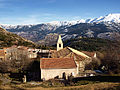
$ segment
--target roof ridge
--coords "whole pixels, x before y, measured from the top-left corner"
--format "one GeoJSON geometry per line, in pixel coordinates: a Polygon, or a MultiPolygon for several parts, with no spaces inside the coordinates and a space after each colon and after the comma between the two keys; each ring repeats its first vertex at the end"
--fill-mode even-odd
{"type": "Polygon", "coordinates": [[[79,51],[70,47],[67,48],[76,54],[79,55],[80,55],[84,57],[90,58],[90,57],[82,52],[79,51]]]}

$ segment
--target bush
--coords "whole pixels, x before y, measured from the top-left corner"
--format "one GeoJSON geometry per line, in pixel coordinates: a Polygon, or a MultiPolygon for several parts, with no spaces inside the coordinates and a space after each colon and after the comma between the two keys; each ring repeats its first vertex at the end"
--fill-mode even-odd
{"type": "Polygon", "coordinates": [[[65,86],[64,82],[63,82],[59,80],[56,80],[52,79],[47,81],[46,81],[42,83],[42,86],[47,87],[61,87],[65,86]]]}
{"type": "Polygon", "coordinates": [[[83,85],[92,84],[97,83],[94,81],[89,81],[84,80],[80,81],[79,80],[76,84],[75,82],[75,86],[83,85]]]}
{"type": "Polygon", "coordinates": [[[99,66],[100,66],[101,62],[98,58],[94,58],[91,60],[93,61],[88,64],[86,64],[85,69],[88,70],[98,70],[99,66]]]}
{"type": "Polygon", "coordinates": [[[1,85],[3,81],[0,80],[0,85],[1,85]]]}

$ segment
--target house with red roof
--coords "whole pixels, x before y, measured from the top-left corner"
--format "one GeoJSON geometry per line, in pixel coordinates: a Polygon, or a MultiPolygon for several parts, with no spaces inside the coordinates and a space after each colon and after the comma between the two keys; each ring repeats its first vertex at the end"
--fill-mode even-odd
{"type": "Polygon", "coordinates": [[[81,73],[85,71],[85,65],[90,63],[94,57],[95,59],[96,57],[96,52],[91,52],[83,51],[79,51],[70,47],[66,47],[58,51],[51,54],[51,57],[54,58],[74,58],[76,64],[78,69],[78,73],[81,73]]]}
{"type": "Polygon", "coordinates": [[[52,53],[51,56],[53,58],[74,58],[75,64],[76,62],[78,72],[76,73],[81,73],[85,71],[85,67],[87,63],[88,65],[91,61],[92,62],[93,57],[94,58],[98,58],[96,56],[96,52],[81,51],[79,51],[70,47],[67,47],[63,48],[63,43],[61,39],[61,37],[60,35],[58,39],[57,48],[58,48],[56,52],[52,53]]]}
{"type": "Polygon", "coordinates": [[[41,58],[40,61],[41,76],[41,79],[46,80],[52,79],[56,77],[63,78],[65,75],[66,78],[72,74],[74,76],[78,75],[77,74],[77,66],[73,58],[41,58]]]}
{"type": "Polygon", "coordinates": [[[51,57],[50,55],[51,58],[41,58],[40,61],[41,77],[41,79],[47,80],[50,79],[57,77],[62,78],[64,74],[66,77],[72,74],[74,76],[80,75],[81,73],[85,72],[85,68],[86,64],[88,64],[93,61],[91,60],[94,58],[96,58],[96,52],[80,51],[77,50],[70,47],[67,47],[63,48],[63,43],[61,37],[62,36],[59,36],[57,44],[57,51],[51,53],[51,57]]]}

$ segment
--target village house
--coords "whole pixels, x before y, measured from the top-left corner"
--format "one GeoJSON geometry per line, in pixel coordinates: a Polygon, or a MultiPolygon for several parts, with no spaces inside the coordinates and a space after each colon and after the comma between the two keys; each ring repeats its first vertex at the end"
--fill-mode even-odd
{"type": "Polygon", "coordinates": [[[66,78],[72,74],[74,76],[78,75],[77,74],[77,67],[75,61],[74,62],[73,58],[41,58],[40,61],[41,76],[41,79],[46,80],[52,79],[56,77],[63,78],[65,75],[66,78]]]}
{"type": "Polygon", "coordinates": [[[93,57],[94,58],[98,58],[96,56],[96,52],[95,52],[79,51],[70,47],[67,47],[63,48],[63,44],[60,34],[57,42],[57,51],[52,52],[51,54],[51,58],[41,58],[40,61],[41,77],[41,79],[45,79],[46,80],[54,78],[58,76],[60,78],[62,78],[63,73],[66,73],[66,76],[68,76],[72,73],[73,76],[75,76],[79,75],[84,72],[85,72],[85,68],[86,64],[90,64],[88,63],[92,62],[93,57]]]}
{"type": "Polygon", "coordinates": [[[60,35],[58,40],[57,47],[57,52],[52,53],[51,56],[53,58],[72,58],[73,57],[77,66],[78,70],[78,73],[81,73],[85,71],[85,65],[90,63],[91,62],[93,58],[98,58],[96,56],[96,52],[81,51],[79,51],[70,47],[67,47],[63,48],[63,43],[61,39],[61,37],[60,35]]]}
{"type": "MultiPolygon", "coordinates": [[[[22,53],[26,55],[27,53],[28,57],[28,58],[33,59],[33,58],[37,58],[38,54],[38,52],[42,52],[40,51],[45,52],[44,50],[31,48],[23,46],[18,46],[14,45],[10,47],[5,47],[2,49],[1,49],[0,53],[1,51],[0,56],[1,54],[1,58],[6,57],[3,59],[7,60],[5,59],[13,59],[10,57],[13,57],[12,53],[16,54],[15,53],[17,54],[18,53],[20,52],[17,52],[18,50],[24,52],[22,53]],[[3,53],[4,53],[4,54],[3,55],[3,53]]],[[[16,59],[17,59],[17,58],[16,57],[16,59]]]]}
{"type": "Polygon", "coordinates": [[[23,58],[22,56],[25,55],[27,56],[28,55],[28,52],[27,52],[27,47],[24,47],[24,46],[16,46],[15,44],[14,46],[8,47],[7,48],[3,48],[3,50],[5,50],[6,55],[5,55],[5,60],[21,60],[21,58],[23,58]],[[21,56],[21,55],[23,55],[21,56]]]}
{"type": "Polygon", "coordinates": [[[90,63],[92,60],[92,58],[96,58],[96,53],[94,52],[89,52],[83,51],[81,52],[70,47],[66,47],[56,52],[51,54],[51,57],[54,58],[72,58],[73,57],[77,65],[78,71],[81,72],[85,71],[85,65],[90,63]]]}
{"type": "Polygon", "coordinates": [[[63,76],[63,75],[67,77],[70,75],[76,76],[75,77],[80,75],[81,73],[85,72],[85,68],[86,64],[88,64],[93,61],[92,60],[93,58],[97,58],[96,56],[96,52],[79,51],[70,47],[67,47],[63,48],[63,44],[60,34],[57,42],[57,50],[49,50],[35,49],[22,46],[15,46],[15,45],[11,47],[2,49],[0,51],[0,59],[2,60],[9,59],[7,60],[12,60],[12,58],[17,59],[21,58],[23,57],[19,57],[18,58],[17,53],[28,55],[29,60],[30,59],[35,58],[40,58],[40,69],[39,67],[41,74],[40,72],[41,76],[40,78],[43,79],[47,80],[50,79],[57,77],[62,78],[63,76]],[[18,51],[22,50],[21,51],[21,52],[18,51]]]}
{"type": "Polygon", "coordinates": [[[28,51],[28,57],[31,58],[37,58],[37,51],[35,49],[29,48],[28,51]]]}
{"type": "Polygon", "coordinates": [[[39,58],[50,58],[50,54],[51,54],[50,50],[43,50],[41,49],[37,54],[39,58]]]}
{"type": "Polygon", "coordinates": [[[54,50],[49,50],[37,49],[29,48],[28,50],[29,54],[29,58],[38,58],[36,57],[41,58],[50,58],[52,56],[50,56],[52,52],[53,54],[54,50]]]}
{"type": "Polygon", "coordinates": [[[17,59],[18,58],[14,56],[18,54],[19,54],[18,50],[22,52],[24,52],[22,53],[28,56],[28,58],[33,59],[37,58],[37,57],[41,58],[45,58],[52,57],[49,55],[52,55],[50,54],[54,52],[54,50],[46,50],[31,48],[23,46],[18,46],[14,45],[10,47],[5,47],[2,49],[0,49],[0,60],[11,60],[13,57],[17,59]]]}

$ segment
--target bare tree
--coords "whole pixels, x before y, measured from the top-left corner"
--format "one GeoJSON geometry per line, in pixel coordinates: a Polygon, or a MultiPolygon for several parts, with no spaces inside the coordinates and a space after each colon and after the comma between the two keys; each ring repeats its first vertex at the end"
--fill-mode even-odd
{"type": "Polygon", "coordinates": [[[8,72],[8,64],[5,60],[5,62],[0,62],[0,72],[8,72]]]}
{"type": "Polygon", "coordinates": [[[107,69],[107,71],[111,73],[112,72],[113,73],[117,73],[115,74],[120,73],[120,60],[119,49],[115,48],[116,47],[112,47],[108,49],[104,57],[101,61],[103,66],[107,69]]]}
{"type": "Polygon", "coordinates": [[[25,70],[30,63],[31,61],[28,57],[28,51],[26,50],[15,48],[11,48],[13,49],[8,50],[8,55],[7,53],[6,60],[5,61],[0,63],[1,64],[5,64],[0,66],[0,70],[4,71],[2,70],[6,71],[11,72],[17,72],[25,70]]]}
{"type": "Polygon", "coordinates": [[[96,58],[92,58],[92,61],[84,67],[86,68],[84,69],[89,70],[94,70],[98,69],[101,64],[101,63],[100,59],[96,58]]]}

